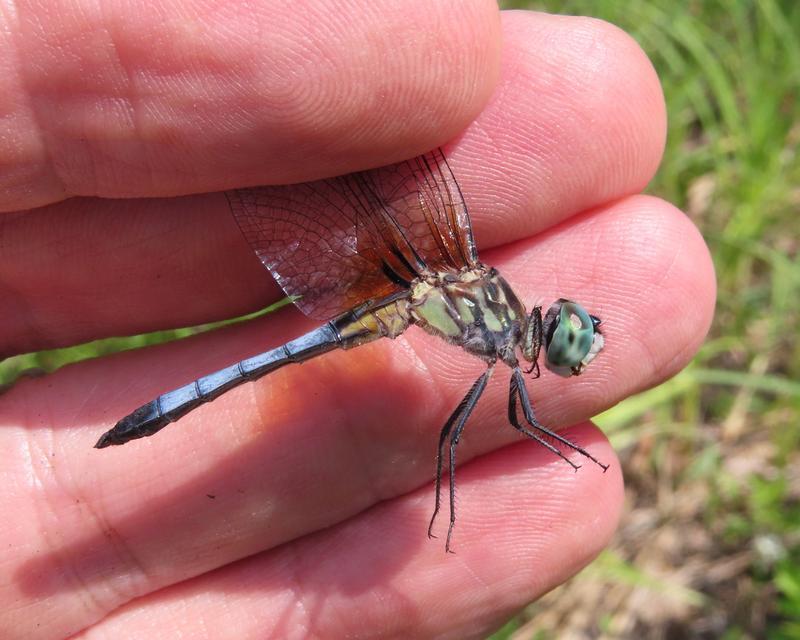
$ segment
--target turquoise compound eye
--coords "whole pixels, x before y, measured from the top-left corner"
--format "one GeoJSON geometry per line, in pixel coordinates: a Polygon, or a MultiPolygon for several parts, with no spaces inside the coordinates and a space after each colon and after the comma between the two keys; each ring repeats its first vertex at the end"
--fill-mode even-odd
{"type": "Polygon", "coordinates": [[[563,376],[578,375],[584,366],[588,365],[603,347],[603,338],[598,329],[600,320],[592,316],[580,305],[569,300],[561,299],[552,305],[545,316],[544,323],[546,366],[556,373],[563,376]]]}

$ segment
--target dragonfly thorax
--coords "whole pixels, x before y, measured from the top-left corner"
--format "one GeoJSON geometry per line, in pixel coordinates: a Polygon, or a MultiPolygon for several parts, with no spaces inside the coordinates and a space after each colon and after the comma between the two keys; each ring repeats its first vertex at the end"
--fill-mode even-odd
{"type": "Polygon", "coordinates": [[[418,279],[413,283],[409,305],[411,321],[426,331],[462,348],[488,362],[494,362],[499,359],[511,366],[517,366],[516,350],[524,337],[527,320],[524,306],[505,280],[495,269],[479,265],[478,267],[457,272],[444,272],[418,279]]]}

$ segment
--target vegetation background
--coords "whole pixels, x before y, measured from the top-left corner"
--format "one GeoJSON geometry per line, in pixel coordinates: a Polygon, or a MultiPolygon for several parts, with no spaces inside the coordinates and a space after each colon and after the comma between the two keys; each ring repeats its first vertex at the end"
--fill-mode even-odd
{"type": "MultiPolygon", "coordinates": [[[[711,247],[719,282],[716,318],[707,342],[688,368],[665,384],[630,399],[597,418],[621,455],[627,484],[627,511],[612,547],[580,575],[531,606],[494,635],[492,640],[568,638],[751,638],[800,639],[800,340],[800,264],[797,257],[800,240],[800,3],[795,0],[576,0],[564,2],[502,2],[503,6],[594,16],[617,24],[637,39],[657,68],[664,87],[670,122],[665,160],[649,191],[677,204],[696,222],[711,247]]],[[[197,328],[122,339],[113,339],[67,349],[20,356],[0,363],[0,384],[9,383],[24,372],[52,370],[66,363],[189,334],[197,328]]]]}

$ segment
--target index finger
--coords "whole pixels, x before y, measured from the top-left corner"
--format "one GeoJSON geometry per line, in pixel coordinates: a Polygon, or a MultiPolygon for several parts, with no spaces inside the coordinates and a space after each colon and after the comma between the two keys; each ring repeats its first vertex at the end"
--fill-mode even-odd
{"type": "Polygon", "coordinates": [[[37,4],[15,3],[16,12],[7,16],[11,28],[0,30],[0,93],[4,115],[0,129],[0,211],[39,206],[76,195],[113,197],[175,195],[256,184],[297,182],[388,163],[423,152],[451,138],[478,114],[494,87],[499,69],[499,15],[494,1],[414,0],[400,4],[383,0],[364,5],[311,0],[300,5],[273,0],[256,3],[173,1],[159,4],[159,11],[135,11],[130,3],[87,5],[76,11],[72,3],[49,3],[45,12],[37,4]]]}

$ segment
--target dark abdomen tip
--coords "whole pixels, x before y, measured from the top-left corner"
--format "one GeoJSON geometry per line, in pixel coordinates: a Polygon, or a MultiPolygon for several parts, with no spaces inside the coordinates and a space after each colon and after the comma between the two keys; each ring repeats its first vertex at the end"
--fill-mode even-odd
{"type": "Polygon", "coordinates": [[[111,429],[102,435],[94,447],[99,449],[114,445],[121,445],[135,439],[152,435],[171,422],[160,411],[158,401],[154,400],[140,407],[130,414],[122,419],[111,429]]]}

